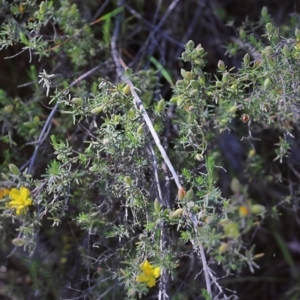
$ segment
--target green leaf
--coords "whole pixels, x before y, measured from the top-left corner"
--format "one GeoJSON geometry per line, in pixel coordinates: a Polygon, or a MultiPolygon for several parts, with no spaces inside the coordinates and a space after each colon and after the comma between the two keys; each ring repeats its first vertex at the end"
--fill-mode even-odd
{"type": "Polygon", "coordinates": [[[21,32],[19,33],[20,39],[25,45],[29,45],[29,42],[26,37],[24,33],[21,32]]]}
{"type": "Polygon", "coordinates": [[[168,82],[173,86],[174,84],[170,75],[168,71],[162,66],[160,62],[156,60],[152,55],[150,58],[149,56],[149,59],[161,73],[162,75],[167,81],[168,82]]]}

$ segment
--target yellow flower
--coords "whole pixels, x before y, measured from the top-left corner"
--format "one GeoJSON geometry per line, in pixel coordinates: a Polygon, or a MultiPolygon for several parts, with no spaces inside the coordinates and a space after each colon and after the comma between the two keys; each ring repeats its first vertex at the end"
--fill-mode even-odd
{"type": "Polygon", "coordinates": [[[250,213],[250,211],[248,207],[244,205],[243,205],[239,207],[239,213],[240,217],[247,217],[250,213]]]}
{"type": "Polygon", "coordinates": [[[1,188],[0,191],[0,201],[2,199],[9,194],[10,190],[5,188],[1,188]]]}
{"type": "Polygon", "coordinates": [[[145,262],[140,265],[142,272],[137,278],[136,281],[139,282],[145,282],[149,288],[155,286],[155,281],[160,275],[160,267],[154,267],[146,260],[145,262]]]}
{"type": "Polygon", "coordinates": [[[16,210],[16,215],[26,214],[24,213],[26,213],[29,206],[32,205],[32,199],[28,196],[30,196],[30,191],[26,188],[21,186],[19,190],[15,188],[11,189],[9,196],[11,200],[12,201],[8,202],[8,207],[16,210]]]}

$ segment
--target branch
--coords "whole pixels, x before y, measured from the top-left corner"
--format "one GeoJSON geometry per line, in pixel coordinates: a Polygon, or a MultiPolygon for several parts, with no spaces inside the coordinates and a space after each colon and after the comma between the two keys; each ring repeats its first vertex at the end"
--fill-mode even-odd
{"type": "MultiPolygon", "coordinates": [[[[48,135],[50,131],[51,123],[53,117],[59,106],[59,102],[57,102],[53,108],[46,121],[41,132],[39,137],[33,154],[29,161],[24,165],[20,168],[22,169],[25,168],[28,164],[29,163],[28,173],[31,173],[34,164],[37,156],[38,151],[41,145],[48,135]]],[[[92,74],[102,66],[102,64],[98,66],[97,66],[90,70],[85,73],[72,82],[69,87],[71,87],[75,85],[82,80],[92,74]]]]}
{"type": "Polygon", "coordinates": [[[175,181],[178,188],[179,189],[183,188],[180,183],[179,178],[161,143],[157,134],[154,128],[150,118],[146,111],[140,98],[136,92],[136,89],[131,80],[123,74],[123,70],[124,70],[120,61],[119,54],[117,50],[117,39],[119,31],[120,23],[120,18],[117,18],[114,31],[113,36],[111,40],[111,48],[113,59],[116,65],[116,70],[118,75],[124,82],[130,86],[131,95],[133,96],[135,105],[140,111],[156,144],[175,181]]]}
{"type": "MultiPolygon", "coordinates": [[[[115,62],[117,74],[124,82],[130,86],[131,95],[133,96],[135,107],[137,107],[141,112],[145,122],[147,125],[158,148],[176,183],[178,190],[182,189],[178,176],[162,145],[150,119],[146,111],[140,98],[136,92],[136,89],[131,80],[127,77],[123,75],[123,70],[121,60],[117,48],[117,39],[119,34],[119,30],[121,22],[120,13],[117,17],[113,34],[111,41],[111,50],[114,62],[115,62]]],[[[212,295],[211,288],[211,284],[209,275],[209,271],[203,246],[201,243],[198,247],[200,251],[200,254],[198,250],[198,257],[199,255],[202,262],[205,278],[207,291],[210,296],[212,295]]],[[[119,6],[123,2],[119,0],[119,6]]],[[[167,295],[159,295],[164,297],[167,295]]]]}

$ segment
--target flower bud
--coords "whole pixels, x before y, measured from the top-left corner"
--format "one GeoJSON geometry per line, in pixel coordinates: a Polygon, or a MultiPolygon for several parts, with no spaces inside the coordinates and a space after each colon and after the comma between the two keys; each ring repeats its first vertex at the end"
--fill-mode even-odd
{"type": "Polygon", "coordinates": [[[12,240],[13,245],[17,246],[18,247],[23,246],[25,242],[25,240],[21,238],[16,238],[12,240]]]}
{"type": "Polygon", "coordinates": [[[191,189],[187,191],[186,196],[187,200],[193,200],[194,198],[194,193],[192,189],[191,189]]]}
{"type": "Polygon", "coordinates": [[[262,205],[258,204],[253,204],[255,205],[251,205],[251,211],[254,215],[258,215],[263,214],[266,212],[266,208],[262,205]]]}
{"type": "Polygon", "coordinates": [[[158,113],[162,112],[165,108],[165,103],[164,99],[162,99],[157,103],[157,107],[156,110],[158,113]]]}
{"type": "Polygon", "coordinates": [[[178,200],[181,201],[183,200],[186,194],[186,192],[184,188],[182,187],[180,187],[178,191],[178,200]]]}
{"type": "Polygon", "coordinates": [[[73,103],[77,106],[78,106],[82,105],[83,101],[81,98],[72,98],[71,101],[73,103]]]}
{"type": "Polygon", "coordinates": [[[181,107],[185,100],[183,99],[185,98],[179,98],[176,103],[178,107],[181,107]]]}
{"type": "Polygon", "coordinates": [[[191,40],[189,40],[186,44],[186,48],[191,51],[194,49],[194,42],[191,40]]]}
{"type": "Polygon", "coordinates": [[[20,171],[18,167],[17,166],[13,164],[9,164],[8,166],[11,173],[15,175],[20,175],[20,171]]]}
{"type": "Polygon", "coordinates": [[[226,237],[236,239],[240,236],[239,227],[238,223],[229,220],[229,222],[223,226],[224,233],[224,237],[226,237]]]}
{"type": "Polygon", "coordinates": [[[199,93],[197,89],[192,89],[189,94],[191,97],[197,96],[199,93]]]}
{"type": "Polygon", "coordinates": [[[217,86],[215,87],[221,88],[223,85],[224,84],[220,81],[216,81],[215,85],[217,86]]]}
{"type": "Polygon", "coordinates": [[[237,90],[238,87],[237,84],[232,84],[230,87],[230,89],[235,90],[233,91],[237,90]]]}
{"type": "Polygon", "coordinates": [[[198,152],[195,156],[195,159],[199,161],[203,161],[203,155],[199,153],[198,152]]]}
{"type": "Polygon", "coordinates": [[[124,178],[124,182],[129,186],[131,186],[132,182],[132,180],[130,176],[125,176],[124,178]]]}
{"type": "Polygon", "coordinates": [[[235,104],[234,106],[231,106],[228,111],[230,112],[228,113],[235,114],[238,108],[235,104]]]}
{"type": "Polygon", "coordinates": [[[161,208],[159,200],[156,198],[154,201],[154,208],[157,213],[159,213],[161,208]]]}
{"type": "Polygon", "coordinates": [[[199,66],[202,66],[204,64],[204,60],[202,59],[197,58],[197,59],[194,60],[194,63],[199,66]]]}
{"type": "Polygon", "coordinates": [[[240,29],[239,31],[239,35],[241,39],[245,39],[246,35],[245,31],[243,30],[245,29],[240,29]]]}
{"type": "Polygon", "coordinates": [[[186,73],[186,78],[190,80],[193,78],[193,73],[189,71],[187,72],[186,73]]]}
{"type": "Polygon", "coordinates": [[[226,68],[224,62],[221,60],[220,59],[217,65],[219,70],[224,71],[226,68]]]}
{"type": "Polygon", "coordinates": [[[137,129],[137,134],[139,135],[143,133],[144,131],[144,127],[143,129],[144,124],[141,124],[137,129]]]}
{"type": "Polygon", "coordinates": [[[266,254],[264,253],[260,253],[255,255],[252,257],[255,259],[257,259],[262,257],[266,254]]]}
{"type": "Polygon", "coordinates": [[[229,244],[227,243],[222,242],[220,246],[219,245],[219,249],[218,249],[220,254],[221,254],[225,253],[228,249],[229,248],[229,244]]]}
{"type": "Polygon", "coordinates": [[[103,110],[103,106],[99,106],[91,110],[91,113],[94,114],[98,114],[103,110]]]}
{"type": "Polygon", "coordinates": [[[136,112],[134,108],[130,108],[127,112],[127,117],[130,119],[134,118],[136,114],[136,112]]]}
{"type": "Polygon", "coordinates": [[[45,14],[47,7],[47,5],[45,1],[42,1],[40,4],[39,10],[40,14],[45,14]]]}
{"type": "Polygon", "coordinates": [[[264,89],[266,89],[270,86],[271,82],[270,78],[268,78],[270,77],[266,78],[263,85],[264,87],[264,89]]]}
{"type": "Polygon", "coordinates": [[[231,190],[236,194],[239,194],[241,190],[241,186],[239,180],[237,178],[233,178],[230,185],[231,190]]]}
{"type": "Polygon", "coordinates": [[[246,123],[250,120],[250,116],[247,114],[243,114],[241,117],[242,122],[246,123]]]}
{"type": "Polygon", "coordinates": [[[254,156],[256,153],[255,149],[250,149],[248,153],[248,157],[250,158],[254,156]]]}
{"type": "Polygon", "coordinates": [[[183,210],[184,209],[181,208],[177,209],[173,212],[170,213],[169,218],[172,219],[178,218],[178,217],[182,215],[183,211],[183,210]]]}
{"type": "Polygon", "coordinates": [[[186,71],[183,69],[182,70],[181,68],[180,73],[183,78],[186,78],[186,71]]]}
{"type": "Polygon", "coordinates": [[[250,55],[247,53],[246,53],[243,58],[243,61],[245,65],[249,65],[248,64],[250,60],[250,55]]]}
{"type": "Polygon", "coordinates": [[[176,86],[179,88],[183,88],[184,86],[184,81],[183,80],[180,80],[176,81],[176,86]]]}
{"type": "Polygon", "coordinates": [[[4,111],[7,113],[11,113],[13,110],[14,107],[11,103],[10,105],[6,105],[4,108],[4,111]]]}
{"type": "Polygon", "coordinates": [[[122,90],[123,93],[127,95],[128,94],[130,94],[131,88],[130,90],[130,86],[128,83],[122,90]]]}
{"type": "Polygon", "coordinates": [[[181,56],[184,61],[189,61],[190,59],[190,53],[189,53],[185,51],[181,54],[183,55],[181,56]]]}
{"type": "Polygon", "coordinates": [[[268,16],[268,10],[266,6],[263,6],[261,10],[261,16],[264,18],[268,16]]]}
{"type": "Polygon", "coordinates": [[[222,81],[223,83],[227,83],[228,82],[230,78],[230,74],[227,72],[225,72],[222,77],[222,81]]]}
{"type": "Polygon", "coordinates": [[[273,28],[273,25],[270,23],[267,23],[266,25],[266,29],[269,34],[272,30],[273,28]]]}
{"type": "Polygon", "coordinates": [[[237,53],[237,49],[236,48],[232,48],[229,50],[229,54],[232,56],[236,56],[237,53]]]}
{"type": "Polygon", "coordinates": [[[196,52],[199,56],[203,54],[204,53],[204,49],[201,44],[198,44],[196,48],[196,52]]]}
{"type": "Polygon", "coordinates": [[[174,97],[170,99],[169,103],[176,104],[177,104],[177,103],[180,98],[179,96],[175,97],[174,97]]]}

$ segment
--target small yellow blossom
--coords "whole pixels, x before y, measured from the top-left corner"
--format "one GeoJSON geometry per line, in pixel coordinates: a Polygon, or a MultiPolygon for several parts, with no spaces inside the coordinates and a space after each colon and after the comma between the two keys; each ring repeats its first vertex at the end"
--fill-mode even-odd
{"type": "Polygon", "coordinates": [[[0,191],[0,200],[4,198],[5,196],[9,195],[10,190],[5,188],[1,188],[0,191]]]}
{"type": "Polygon", "coordinates": [[[247,217],[250,213],[250,211],[248,207],[244,205],[243,205],[239,207],[239,213],[240,217],[247,217]]]}
{"type": "Polygon", "coordinates": [[[23,13],[25,9],[26,8],[22,5],[19,6],[19,10],[22,14],[23,13]]]}
{"type": "Polygon", "coordinates": [[[29,206],[32,205],[32,199],[28,196],[30,196],[30,191],[26,188],[21,186],[19,190],[15,188],[11,189],[9,196],[11,200],[12,201],[8,202],[8,207],[14,209],[15,209],[16,215],[21,215],[26,213],[29,206]]]}
{"type": "Polygon", "coordinates": [[[255,156],[256,152],[255,149],[251,149],[250,151],[249,149],[248,156],[250,158],[252,157],[255,156]]]}
{"type": "Polygon", "coordinates": [[[145,262],[140,265],[142,272],[137,278],[136,281],[139,282],[145,282],[149,288],[155,286],[155,281],[160,275],[160,267],[154,267],[146,260],[145,262]]]}

